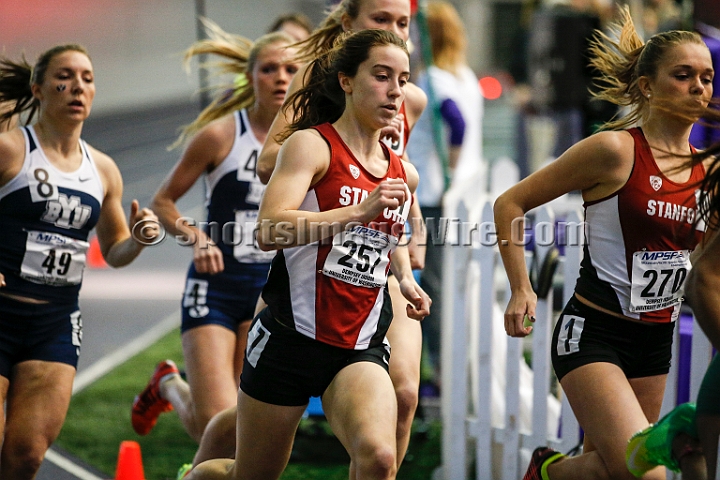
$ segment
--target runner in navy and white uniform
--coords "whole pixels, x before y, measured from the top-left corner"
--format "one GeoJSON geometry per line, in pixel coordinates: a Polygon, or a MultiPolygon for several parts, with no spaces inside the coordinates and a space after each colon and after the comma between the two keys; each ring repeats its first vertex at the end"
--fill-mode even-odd
{"type": "MultiPolygon", "coordinates": [[[[393,361],[389,369],[398,401],[398,423],[397,427],[398,457],[401,463],[408,446],[413,422],[418,403],[420,379],[420,364],[422,349],[422,332],[419,323],[407,317],[403,306],[404,302],[396,280],[391,276],[388,282],[389,292],[395,303],[394,320],[388,333],[388,338],[393,350],[393,361]]],[[[411,7],[409,0],[344,0],[329,14],[322,24],[301,47],[304,60],[311,60],[317,55],[330,49],[336,38],[346,31],[357,31],[369,28],[390,30],[407,42],[409,35],[411,7]]],[[[422,89],[411,83],[406,86],[406,98],[399,113],[390,125],[383,129],[382,139],[399,156],[407,161],[406,149],[411,130],[421,115],[427,103],[427,98],[422,89]]],[[[285,105],[282,113],[278,114],[271,129],[270,140],[264,146],[258,162],[258,174],[262,181],[267,182],[274,168],[280,144],[272,139],[284,129],[294,114],[293,105],[285,105]]],[[[410,208],[409,221],[413,237],[402,239],[403,244],[407,242],[413,269],[424,268],[425,256],[425,227],[419,204],[415,201],[410,208]]],[[[305,68],[291,84],[289,94],[303,86],[305,68]]]]}
{"type": "MultiPolygon", "coordinates": [[[[616,28],[618,42],[601,35],[593,42],[591,63],[605,76],[596,96],[630,108],[630,114],[606,126],[615,130],[599,132],[573,146],[558,159],[506,191],[495,203],[495,215],[501,252],[512,294],[505,313],[505,329],[510,336],[525,337],[533,329],[522,324],[526,316],[534,320],[536,301],[525,266],[524,247],[512,241],[511,223],[528,211],[566,193],[580,190],[585,203],[587,244],[577,287],[556,325],[552,345],[553,367],[585,435],[583,454],[570,458],[543,446],[536,449],[524,479],[550,478],[554,480],[581,478],[634,479],[625,463],[625,446],[632,435],[658,419],[671,358],[672,336],[692,253],[702,238],[705,225],[696,223],[700,185],[710,161],[692,166],[688,160],[694,151],[688,141],[692,124],[705,110],[712,95],[712,63],[708,49],[697,34],[684,31],[662,32],[644,43],[637,34],[626,7],[616,28]],[[639,122],[642,128],[629,128],[639,122]]],[[[644,480],[666,478],[664,469],[647,471],[644,480]]]]}
{"type": "MultiPolygon", "coordinates": [[[[78,303],[90,231],[95,227],[103,257],[113,267],[126,265],[139,255],[145,245],[154,243],[158,236],[157,219],[150,209],[139,209],[137,200],[132,202],[129,226],[122,208],[122,180],[119,170],[111,158],[86,144],[80,137],[84,120],[89,116],[95,94],[93,67],[86,50],[78,45],[60,45],[42,54],[34,66],[4,58],[0,74],[0,103],[14,102],[15,108],[0,115],[0,123],[36,106],[39,119],[34,125],[16,128],[0,134],[0,217],[3,227],[0,233],[0,364],[1,418],[5,419],[0,435],[3,439],[0,478],[33,479],[47,450],[60,432],[68,408],[82,340],[82,321],[78,303]]],[[[31,122],[36,111],[31,110],[27,122],[31,122]]]]}
{"type": "MultiPolygon", "coordinates": [[[[131,423],[138,434],[145,435],[151,430],[162,412],[175,409],[190,436],[199,442],[210,419],[219,412],[235,405],[248,329],[274,253],[260,250],[255,241],[255,227],[259,204],[265,188],[255,174],[257,158],[273,118],[283,102],[289,83],[300,66],[292,60],[295,51],[285,48],[294,42],[287,34],[276,32],[261,37],[254,43],[234,40],[235,54],[227,63],[242,79],[230,94],[223,90],[222,96],[201,113],[196,121],[185,129],[183,136],[194,135],[180,160],[156,194],[152,204],[169,233],[182,236],[193,249],[194,257],[189,269],[182,304],[182,334],[187,382],[180,377],[173,361],[160,362],[146,389],[134,400],[131,423]],[[207,215],[205,223],[182,217],[175,204],[201,177],[205,178],[207,215]]],[[[215,37],[192,48],[186,58],[196,53],[210,53],[208,47],[221,38],[219,27],[213,26],[215,37]]],[[[212,455],[233,454],[232,440],[225,440],[226,447],[212,455]]],[[[218,47],[214,52],[225,56],[227,51],[218,47]]]]}
{"type": "Polygon", "coordinates": [[[385,284],[389,266],[398,277],[409,317],[419,320],[429,311],[430,301],[414,280],[406,247],[398,246],[417,179],[416,171],[379,143],[381,131],[395,117],[403,100],[410,60],[403,40],[385,30],[364,30],[348,36],[336,48],[311,63],[308,84],[289,100],[298,106],[297,121],[290,126],[260,208],[258,240],[263,249],[278,249],[263,296],[268,305],[252,322],[238,400],[236,460],[212,460],[196,466],[187,478],[279,478],[287,463],[296,429],[311,396],[320,395],[329,424],[349,453],[357,478],[394,479],[397,469],[396,420],[397,407],[393,386],[387,371],[389,358],[384,333],[390,314],[385,284]]]}

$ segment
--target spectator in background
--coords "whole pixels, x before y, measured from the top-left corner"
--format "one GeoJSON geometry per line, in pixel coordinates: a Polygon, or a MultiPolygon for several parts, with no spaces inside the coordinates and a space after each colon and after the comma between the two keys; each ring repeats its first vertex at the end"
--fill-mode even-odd
{"type": "Polygon", "coordinates": [[[546,0],[540,8],[530,2],[526,8],[533,11],[529,31],[524,35],[527,43],[524,48],[525,56],[513,62],[517,82],[528,81],[528,87],[517,89],[517,105],[525,114],[521,122],[518,158],[518,164],[523,175],[532,173],[549,157],[555,159],[576,142],[594,133],[598,126],[611,119],[617,112],[617,107],[611,103],[593,98],[589,90],[596,72],[588,63],[588,48],[594,31],[601,28],[611,9],[606,2],[589,0],[546,0]],[[525,69],[520,67],[524,61],[525,69]]]}
{"type": "Polygon", "coordinates": [[[408,146],[408,157],[418,170],[421,179],[417,194],[421,209],[427,223],[428,235],[425,266],[421,278],[421,285],[435,302],[432,313],[421,323],[429,360],[436,376],[439,375],[442,273],[442,245],[433,243],[433,238],[443,238],[430,233],[430,229],[437,229],[442,212],[443,195],[446,189],[443,162],[440,152],[446,152],[449,171],[452,179],[469,178],[478,171],[485,172],[485,166],[482,156],[482,139],[481,128],[483,100],[477,77],[466,63],[467,40],[463,24],[455,8],[450,3],[443,1],[430,1],[427,6],[427,19],[432,55],[432,64],[419,74],[417,83],[428,95],[432,88],[432,96],[438,108],[426,108],[415,126],[417,132],[408,146]],[[441,145],[436,145],[432,127],[435,121],[443,121],[443,136],[441,145]],[[441,113],[437,119],[433,111],[441,113]]]}
{"type": "Polygon", "coordinates": [[[268,33],[278,31],[282,31],[289,35],[297,41],[302,41],[308,38],[314,29],[312,22],[306,15],[298,12],[291,12],[277,17],[268,30],[268,33]]]}
{"type": "Polygon", "coordinates": [[[530,174],[531,154],[530,150],[529,123],[535,113],[533,106],[528,73],[528,45],[533,16],[541,4],[541,0],[523,0],[520,15],[518,28],[512,40],[512,55],[509,61],[508,69],[514,83],[511,97],[513,105],[517,112],[516,122],[517,134],[515,158],[522,178],[530,174]]]}
{"type": "Polygon", "coordinates": [[[660,32],[679,29],[682,27],[681,9],[675,0],[645,0],[643,3],[643,25],[646,36],[650,36],[660,32]]]}

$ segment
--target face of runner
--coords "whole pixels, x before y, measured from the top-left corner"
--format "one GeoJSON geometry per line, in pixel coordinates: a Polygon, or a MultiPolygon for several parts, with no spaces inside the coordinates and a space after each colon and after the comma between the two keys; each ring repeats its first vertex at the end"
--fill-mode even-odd
{"type": "Polygon", "coordinates": [[[709,51],[705,45],[687,42],[674,47],[668,50],[664,58],[659,62],[657,74],[650,84],[652,95],[661,98],[670,98],[691,106],[699,106],[706,107],[713,94],[713,80],[714,74],[712,60],[709,51]]]}
{"type": "Polygon", "coordinates": [[[410,0],[361,0],[359,6],[357,18],[352,19],[347,16],[343,16],[343,28],[347,31],[357,31],[365,29],[381,29],[391,31],[407,42],[409,36],[409,27],[411,15],[410,0]]]}
{"type": "Polygon", "coordinates": [[[33,84],[32,88],[35,98],[39,100],[41,105],[41,116],[47,116],[57,119],[68,119],[82,122],[89,116],[95,94],[94,74],[92,64],[88,56],[80,51],[68,50],[54,56],[49,62],[42,84],[33,84]]]}
{"type": "Polygon", "coordinates": [[[253,85],[256,98],[256,105],[260,108],[276,111],[281,107],[291,80],[300,67],[299,63],[292,60],[296,52],[292,48],[287,48],[288,44],[284,42],[277,42],[264,47],[259,54],[252,71],[248,76],[253,85]]]}
{"type": "Polygon", "coordinates": [[[354,77],[350,77],[340,74],[340,81],[344,91],[349,95],[353,110],[361,122],[374,129],[380,129],[390,124],[397,114],[405,96],[405,89],[409,76],[409,61],[407,53],[395,45],[384,45],[374,47],[370,49],[368,58],[358,66],[358,70],[354,77]]]}

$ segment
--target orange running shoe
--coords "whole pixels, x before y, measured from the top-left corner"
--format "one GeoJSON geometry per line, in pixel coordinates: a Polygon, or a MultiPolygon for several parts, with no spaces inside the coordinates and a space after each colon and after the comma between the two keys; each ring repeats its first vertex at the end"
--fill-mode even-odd
{"type": "Polygon", "coordinates": [[[179,375],[179,371],[175,363],[171,360],[164,360],[158,364],[150,380],[145,388],[139,395],[135,397],[132,408],[131,419],[133,428],[137,434],[143,436],[148,434],[155,426],[158,418],[161,413],[168,412],[173,410],[171,403],[160,396],[160,382],[166,376],[175,374],[179,375]]]}

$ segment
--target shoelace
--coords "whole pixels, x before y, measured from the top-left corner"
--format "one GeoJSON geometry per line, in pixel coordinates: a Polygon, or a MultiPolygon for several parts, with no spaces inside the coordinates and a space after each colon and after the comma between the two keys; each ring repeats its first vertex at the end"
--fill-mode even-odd
{"type": "Polygon", "coordinates": [[[150,390],[147,395],[142,395],[136,405],[136,411],[142,414],[146,413],[152,406],[157,404],[163,401],[163,399],[156,395],[150,390]]]}

